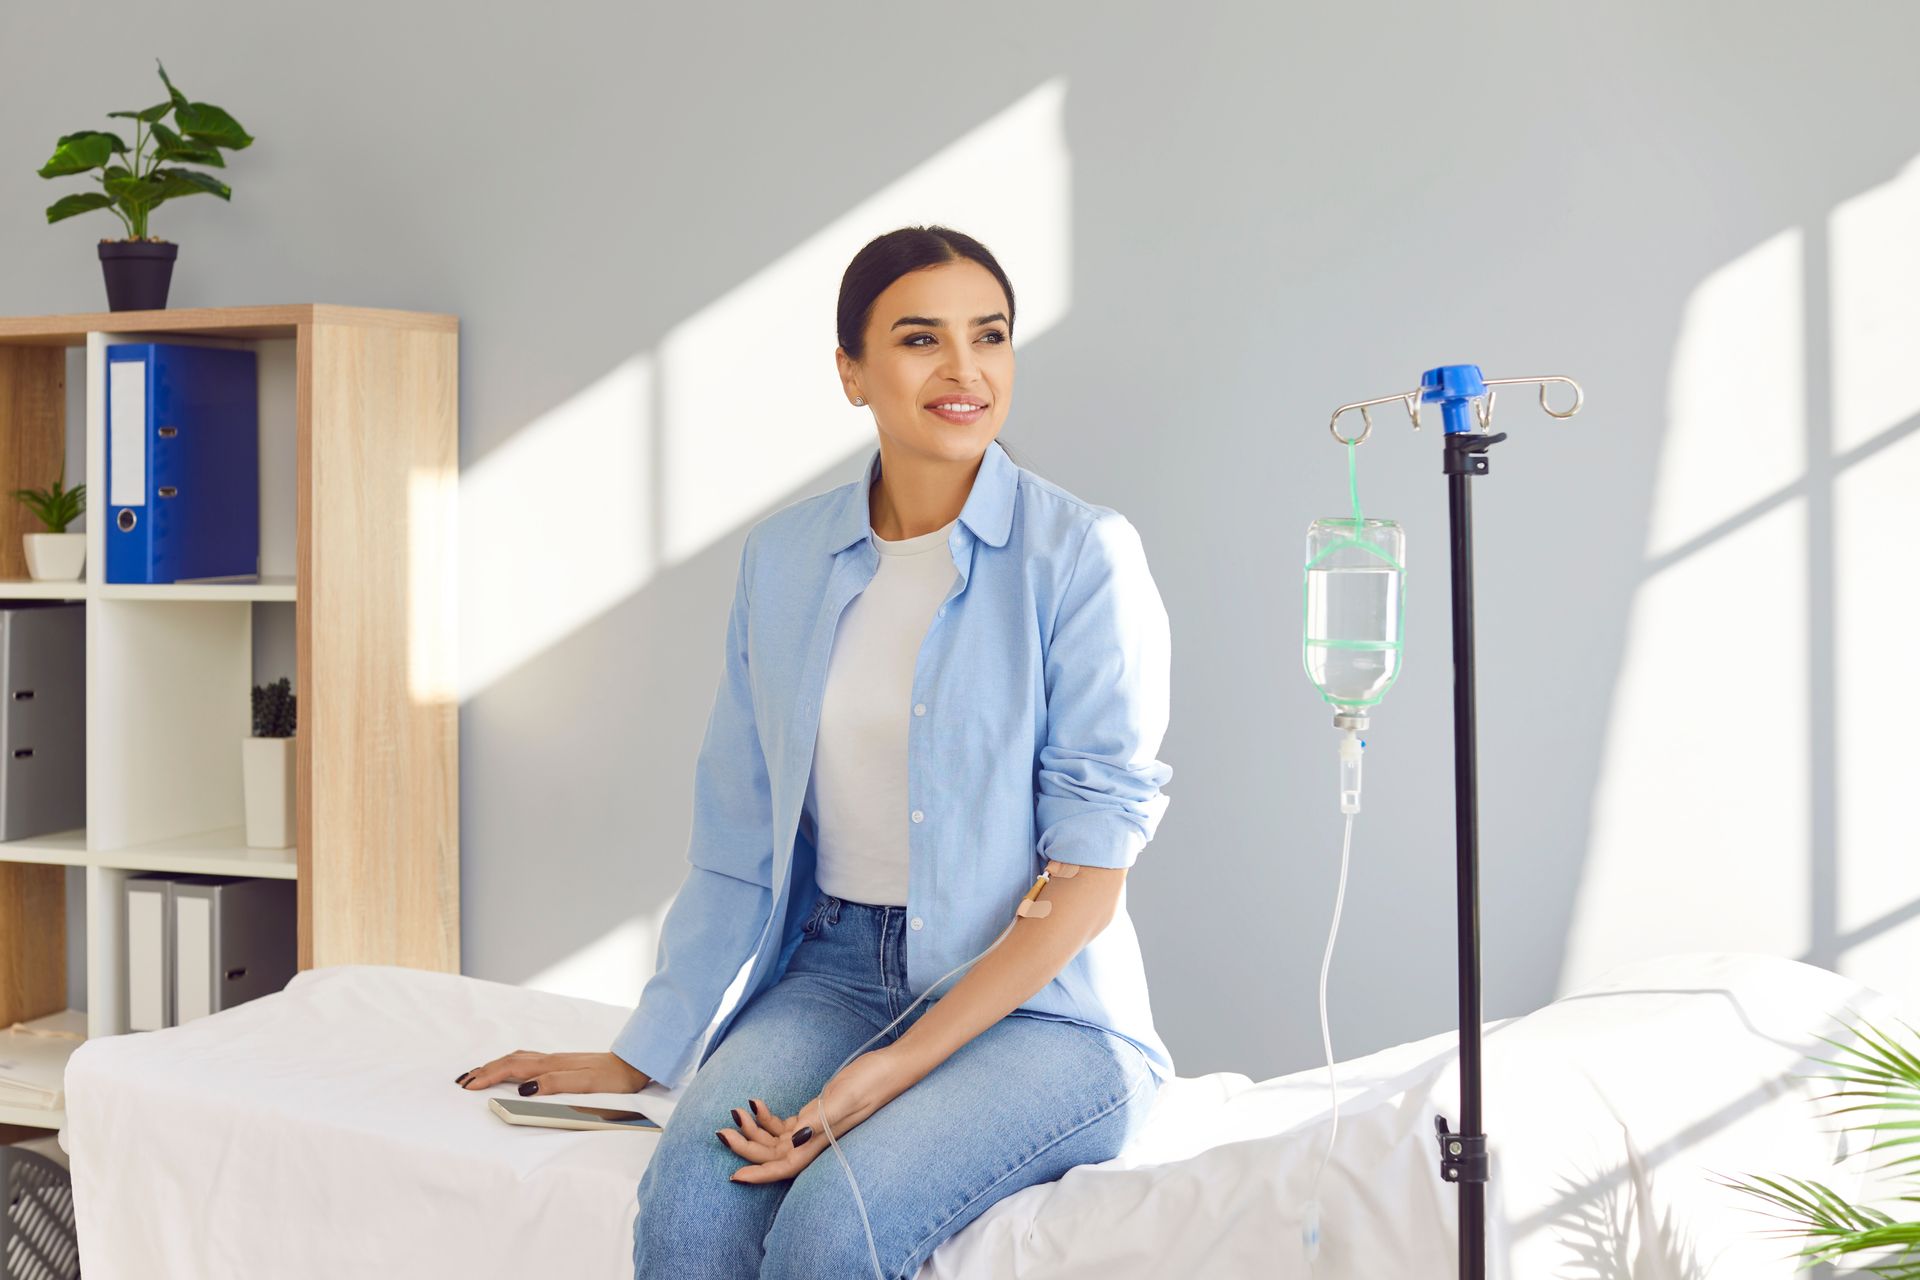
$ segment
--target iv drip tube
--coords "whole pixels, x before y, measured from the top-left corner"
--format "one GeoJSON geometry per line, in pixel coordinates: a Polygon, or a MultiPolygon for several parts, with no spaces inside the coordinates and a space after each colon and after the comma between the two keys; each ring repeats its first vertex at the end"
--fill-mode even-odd
{"type": "MultiPolygon", "coordinates": [[[[1355,763],[1352,790],[1347,791],[1343,776],[1342,807],[1345,816],[1338,892],[1319,979],[1319,1017],[1327,1066],[1332,1115],[1332,1124],[1325,1150],[1316,1169],[1304,1214],[1303,1243],[1309,1263],[1317,1258],[1320,1238],[1320,1226],[1318,1194],[1322,1176],[1336,1142],[1339,1122],[1339,1098],[1328,1017],[1327,980],[1342,913],[1348,877],[1354,814],[1358,809],[1358,767],[1355,763]]],[[[1357,742],[1350,729],[1342,742],[1343,772],[1348,742],[1357,742]]]]}
{"type": "MultiPolygon", "coordinates": [[[[822,1127],[850,1185],[862,1223],[875,1276],[880,1280],[888,1280],[880,1263],[869,1217],[855,1176],[833,1133],[828,1117],[827,1090],[832,1078],[909,1014],[951,977],[976,963],[999,945],[1010,933],[1020,917],[1016,915],[991,945],[980,953],[936,980],[899,1015],[852,1052],[822,1085],[819,1100],[822,1127]]],[[[1041,881],[1051,879],[1047,872],[1041,872],[1041,881]]]]}

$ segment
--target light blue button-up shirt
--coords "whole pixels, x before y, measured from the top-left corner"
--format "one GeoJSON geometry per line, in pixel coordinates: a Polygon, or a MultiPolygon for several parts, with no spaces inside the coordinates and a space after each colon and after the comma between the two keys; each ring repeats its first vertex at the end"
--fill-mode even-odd
{"type": "MultiPolygon", "coordinates": [[[[1171,768],[1156,758],[1169,717],[1170,625],[1137,532],[1128,520],[1016,465],[997,441],[989,443],[949,541],[958,578],[933,616],[917,657],[908,718],[908,802],[899,827],[910,857],[905,967],[914,995],[993,944],[1049,859],[1109,869],[1131,867],[1165,813],[1171,768]]],[[[835,626],[845,605],[867,587],[878,567],[868,496],[882,459],[876,447],[864,478],[786,506],[755,523],[744,542],[725,640],[724,668],[696,765],[688,875],[664,919],[654,972],[611,1051],[669,1088],[679,1085],[719,1046],[738,1011],[782,976],[817,894],[816,849],[802,818],[835,626]],[[750,956],[754,960],[740,997],[716,1025],[720,1004],[750,956]]],[[[1138,1045],[1161,1081],[1175,1068],[1153,1024],[1143,962],[1123,891],[1114,919],[1020,1010],[1111,1030],[1138,1045]]]]}

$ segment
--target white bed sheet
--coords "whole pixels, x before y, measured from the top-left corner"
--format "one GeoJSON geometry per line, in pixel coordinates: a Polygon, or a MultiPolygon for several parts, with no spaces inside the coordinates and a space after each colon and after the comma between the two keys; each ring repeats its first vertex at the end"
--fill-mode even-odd
{"type": "MultiPolygon", "coordinates": [[[[1793,1244],[1763,1238],[1762,1202],[1717,1185],[1708,1174],[1804,1176],[1886,1208],[1896,1186],[1867,1171],[1886,1157],[1858,1154],[1868,1142],[1819,1117],[1841,1103],[1817,1101],[1834,1086],[1792,1078],[1827,1070],[1808,1058],[1837,1056],[1816,1034],[1845,1039],[1833,1017],[1854,1009],[1890,1031],[1899,1008],[1889,998],[1826,970],[1767,955],[1695,953],[1632,964],[1527,1016],[1487,1024],[1483,1049],[1484,1131],[1489,1135],[1488,1275],[1496,1280],[1783,1280],[1796,1274],[1793,1244]]],[[[1441,1179],[1435,1115],[1460,1130],[1456,1035],[1452,1031],[1337,1065],[1341,1101],[1336,1144],[1320,1186],[1322,1252],[1310,1268],[1300,1243],[1301,1212],[1332,1125],[1325,1067],[1257,1083],[1232,1072],[1171,1082],[1142,1134],[1117,1160],[1073,1169],[1057,1182],[1010,1195],[935,1253],[918,1280],[995,1276],[1104,1280],[1125,1276],[1260,1277],[1264,1280],[1427,1280],[1456,1274],[1458,1187],[1441,1179]]]]}
{"type": "MultiPolygon", "coordinates": [[[[475,979],[382,966],[340,966],[299,973],[285,991],[174,1029],[88,1041],[67,1068],[68,1129],[84,1270],[90,1279],[551,1275],[628,1278],[635,1185],[658,1138],[647,1135],[507,1127],[453,1077],[509,1048],[557,1049],[610,1043],[628,1009],[475,979]]],[[[1762,1280],[1793,1275],[1788,1247],[1758,1239],[1751,1203],[1709,1184],[1703,1171],[1797,1173],[1857,1195],[1865,1184],[1858,1159],[1835,1169],[1843,1139],[1817,1121],[1816,1086],[1791,1080],[1846,1006],[1886,1018],[1892,1002],[1828,971],[1763,956],[1699,955],[1646,962],[1524,1018],[1489,1025],[1485,1067],[1494,1179],[1489,1208],[1491,1274],[1516,1280],[1608,1274],[1603,1258],[1640,1280],[1762,1280]]],[[[1004,1276],[1056,1280],[1184,1275],[1426,1280],[1452,1271],[1456,1189],[1440,1180],[1432,1116],[1459,1120],[1450,1032],[1341,1065],[1339,1142],[1324,1179],[1322,1259],[1310,1272],[1297,1244],[1298,1206],[1327,1140],[1324,1070],[1256,1083],[1233,1072],[1169,1081],[1141,1137],[1121,1157],[1005,1198],[934,1254],[918,1280],[1004,1276]]],[[[675,1093],[653,1086],[639,1095],[571,1095],[575,1100],[670,1115],[675,1093]]]]}

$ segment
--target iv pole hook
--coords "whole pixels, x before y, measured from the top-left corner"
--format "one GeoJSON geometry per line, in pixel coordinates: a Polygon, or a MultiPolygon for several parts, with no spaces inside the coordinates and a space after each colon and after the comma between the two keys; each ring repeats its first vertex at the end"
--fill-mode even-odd
{"type": "Polygon", "coordinates": [[[1370,406],[1400,401],[1408,411],[1414,430],[1418,431],[1421,427],[1420,394],[1418,390],[1343,405],[1335,410],[1329,422],[1329,429],[1335,440],[1343,445],[1356,445],[1365,441],[1371,433],[1373,425],[1369,410],[1370,406]],[[1347,411],[1358,410],[1363,420],[1363,427],[1359,435],[1351,438],[1343,436],[1338,429],[1338,421],[1347,411]]]}
{"type": "Polygon", "coordinates": [[[1475,401],[1475,415],[1482,430],[1490,429],[1496,394],[1492,388],[1499,385],[1518,385],[1537,384],[1539,388],[1539,403],[1544,412],[1555,419],[1565,419],[1575,415],[1581,408],[1584,394],[1578,383],[1569,377],[1553,375],[1544,377],[1530,378],[1483,379],[1481,384],[1487,388],[1484,399],[1475,401]],[[1547,390],[1548,383],[1564,383],[1573,388],[1574,398],[1572,405],[1564,412],[1555,411],[1549,404],[1547,390]]]}

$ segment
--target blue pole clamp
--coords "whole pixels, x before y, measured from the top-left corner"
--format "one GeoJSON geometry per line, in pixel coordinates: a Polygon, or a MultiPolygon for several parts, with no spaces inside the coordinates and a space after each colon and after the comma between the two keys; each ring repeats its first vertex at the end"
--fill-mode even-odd
{"type": "Polygon", "coordinates": [[[1488,392],[1478,365],[1463,364],[1437,367],[1422,374],[1420,399],[1424,403],[1439,402],[1442,407],[1444,432],[1448,435],[1471,433],[1478,428],[1469,402],[1488,392]]]}

